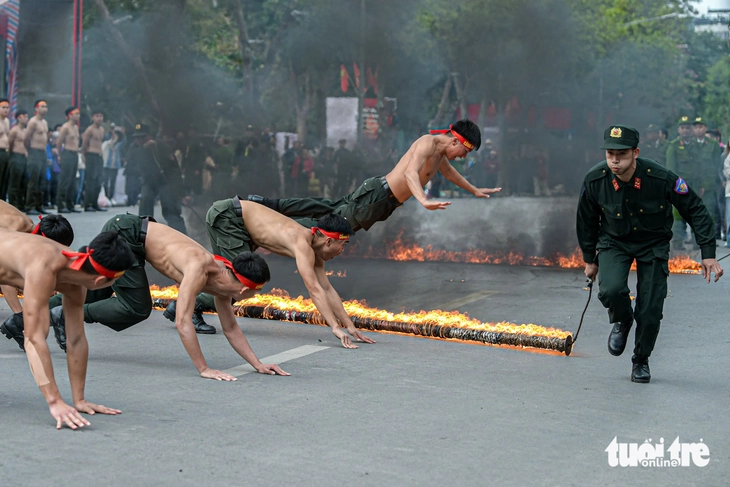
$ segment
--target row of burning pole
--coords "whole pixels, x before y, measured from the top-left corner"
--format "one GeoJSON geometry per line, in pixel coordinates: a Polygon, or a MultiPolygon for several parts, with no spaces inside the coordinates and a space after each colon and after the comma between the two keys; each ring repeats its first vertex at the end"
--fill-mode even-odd
{"type": "MultiPolygon", "coordinates": [[[[372,331],[398,333],[430,338],[456,340],[495,346],[504,346],[546,350],[571,355],[573,341],[571,333],[559,329],[543,327],[535,324],[523,325],[508,322],[494,323],[482,323],[461,313],[437,310],[414,313],[394,313],[370,307],[363,303],[355,300],[343,302],[345,309],[357,328],[372,331]]],[[[234,308],[237,316],[261,319],[288,321],[321,325],[325,325],[325,321],[317,311],[311,300],[300,297],[291,299],[285,291],[273,290],[271,294],[261,294],[235,304],[234,308]]],[[[177,288],[173,286],[162,289],[152,286],[151,293],[156,307],[163,308],[177,296],[177,288]]]]}

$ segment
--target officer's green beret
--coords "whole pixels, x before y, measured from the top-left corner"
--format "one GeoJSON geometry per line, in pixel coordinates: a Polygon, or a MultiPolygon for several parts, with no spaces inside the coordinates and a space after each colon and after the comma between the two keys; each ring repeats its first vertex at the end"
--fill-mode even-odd
{"type": "Polygon", "coordinates": [[[601,149],[613,149],[617,150],[634,148],[638,146],[639,142],[639,132],[634,128],[625,126],[615,125],[606,129],[604,133],[604,142],[601,149]]]}

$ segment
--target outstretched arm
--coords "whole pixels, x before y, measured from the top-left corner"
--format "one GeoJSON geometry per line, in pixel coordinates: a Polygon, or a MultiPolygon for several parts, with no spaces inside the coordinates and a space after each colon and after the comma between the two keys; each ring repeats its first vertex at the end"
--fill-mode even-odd
{"type": "Polygon", "coordinates": [[[439,170],[444,177],[449,181],[479,198],[489,198],[489,195],[501,191],[501,188],[477,188],[467,181],[445,158],[440,165],[439,170]]]}
{"type": "Polygon", "coordinates": [[[222,380],[234,380],[235,378],[220,371],[209,368],[201,349],[192,320],[196,297],[203,288],[207,280],[207,273],[202,266],[192,266],[186,270],[179,288],[176,310],[175,324],[184,347],[201,377],[222,380]]]}
{"type": "Polygon", "coordinates": [[[375,343],[375,341],[365,335],[357,329],[344,308],[343,303],[341,298],[329,281],[324,268],[324,262],[317,262],[314,269],[318,282],[325,292],[328,301],[336,317],[352,337],[358,342],[375,343]]]}
{"type": "Polygon", "coordinates": [[[358,346],[353,344],[348,336],[340,326],[326,293],[318,281],[315,271],[315,263],[316,259],[313,250],[307,244],[296,244],[295,255],[298,271],[303,280],[312,300],[328,326],[330,326],[334,335],[339,339],[345,348],[358,348],[358,346]]]}
{"type": "Polygon", "coordinates": [[[115,415],[122,411],[88,402],[85,398],[85,383],[88,359],[88,343],[85,336],[83,307],[86,295],[86,288],[76,285],[63,285],[56,288],[63,293],[63,315],[65,319],[65,329],[67,340],[67,363],[74,407],[77,411],[87,413],[92,415],[96,413],[115,415]]]}
{"type": "Polygon", "coordinates": [[[47,269],[27,269],[24,283],[25,295],[24,323],[25,349],[32,374],[35,380],[48,404],[51,415],[56,419],[58,430],[64,423],[73,429],[91,424],[81,416],[78,411],[64,402],[57,387],[55,380],[52,362],[46,340],[50,324],[48,301],[54,290],[55,284],[55,278],[49,278],[47,269]]]}
{"type": "MultiPolygon", "coordinates": [[[[272,375],[281,375],[286,376],[291,375],[274,364],[262,364],[253,351],[251,347],[236,321],[230,302],[230,298],[215,296],[215,306],[218,313],[219,319],[225,335],[230,344],[238,354],[248,362],[258,373],[272,375]]],[[[237,380],[236,378],[227,374],[220,373],[226,375],[221,377],[217,377],[218,380],[237,380]]]]}

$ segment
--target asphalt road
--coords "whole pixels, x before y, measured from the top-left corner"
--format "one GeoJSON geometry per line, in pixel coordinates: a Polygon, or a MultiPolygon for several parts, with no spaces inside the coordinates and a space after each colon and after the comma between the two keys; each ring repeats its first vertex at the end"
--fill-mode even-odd
{"type": "MultiPolygon", "coordinates": [[[[630,349],[620,358],[609,356],[605,344],[610,329],[605,311],[594,296],[581,334],[571,357],[371,332],[377,343],[346,351],[325,327],[239,318],[239,323],[260,359],[273,356],[292,377],[273,377],[244,372],[243,361],[227,344],[215,316],[205,316],[220,332],[199,338],[210,367],[243,373],[235,383],[199,379],[172,325],[156,310],[148,320],[119,334],[94,323],[86,326],[90,348],[87,399],[123,410],[121,417],[95,416],[83,431],[57,430],[29,371],[25,356],[12,341],[0,340],[0,404],[2,408],[0,485],[71,486],[381,485],[583,485],[726,485],[730,462],[727,372],[730,365],[727,308],[730,275],[709,286],[697,275],[671,275],[662,330],[651,362],[652,382],[646,386],[630,382],[630,349]],[[606,450],[614,438],[623,443],[665,442],[705,443],[710,452],[706,467],[610,467],[606,450]]],[[[329,269],[346,271],[347,277],[331,279],[344,299],[364,299],[371,305],[391,310],[458,309],[482,320],[538,324],[574,330],[587,297],[580,270],[349,259],[335,259],[329,269]]],[[[272,285],[297,294],[305,292],[291,260],[267,256],[272,268],[272,285]]],[[[110,215],[71,215],[77,234],[76,246],[86,243],[110,215]]],[[[57,380],[65,399],[70,400],[64,353],[49,339],[57,380]]],[[[10,313],[3,303],[0,318],[10,313]]]]}

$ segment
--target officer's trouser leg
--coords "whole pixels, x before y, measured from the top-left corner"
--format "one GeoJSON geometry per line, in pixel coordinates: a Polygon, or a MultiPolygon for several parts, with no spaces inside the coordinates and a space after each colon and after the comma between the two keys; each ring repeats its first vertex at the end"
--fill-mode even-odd
{"type": "Polygon", "coordinates": [[[139,207],[138,216],[150,216],[154,217],[154,208],[155,198],[158,192],[157,188],[152,186],[148,184],[143,184],[141,190],[141,196],[139,202],[139,207]]]}
{"type": "Polygon", "coordinates": [[[181,215],[182,211],[181,198],[176,190],[167,185],[160,190],[160,195],[162,214],[168,226],[184,234],[187,234],[185,222],[181,215]]]}
{"type": "Polygon", "coordinates": [[[663,304],[667,294],[667,280],[669,273],[667,260],[656,258],[646,261],[637,260],[637,292],[635,317],[637,325],[636,329],[634,354],[638,356],[649,357],[653,350],[660,327],[660,323],[663,316],[663,304]]]}
{"type": "Polygon", "coordinates": [[[284,215],[292,218],[297,217],[305,217],[318,219],[331,213],[342,204],[345,204],[345,199],[341,198],[337,200],[333,200],[322,198],[287,198],[279,200],[279,212],[284,215]]]}
{"type": "MultiPolygon", "coordinates": [[[[215,255],[219,255],[231,261],[240,253],[246,251],[250,251],[248,245],[242,240],[237,240],[235,229],[230,221],[224,218],[220,217],[215,222],[216,226],[231,227],[230,232],[223,228],[212,231],[207,221],[206,226],[211,243],[211,249],[215,255]],[[233,238],[226,238],[227,244],[226,246],[219,245],[216,237],[220,232],[223,229],[223,233],[233,238]]],[[[200,293],[195,300],[203,304],[207,310],[215,310],[214,296],[204,293],[200,293]]]]}
{"type": "Polygon", "coordinates": [[[629,296],[628,275],[634,258],[620,249],[610,248],[611,249],[600,250],[598,255],[599,271],[599,290],[598,298],[607,309],[610,323],[624,322],[632,319],[632,310],[631,301],[629,296]]]}
{"type": "MultiPolygon", "coordinates": [[[[93,291],[88,291],[84,307],[84,322],[89,323],[99,323],[119,332],[143,321],[150,316],[152,308],[152,302],[149,289],[149,283],[143,265],[136,265],[130,269],[111,287],[93,291]]],[[[62,304],[61,295],[57,295],[50,299],[49,306],[51,308],[62,304]]]]}

